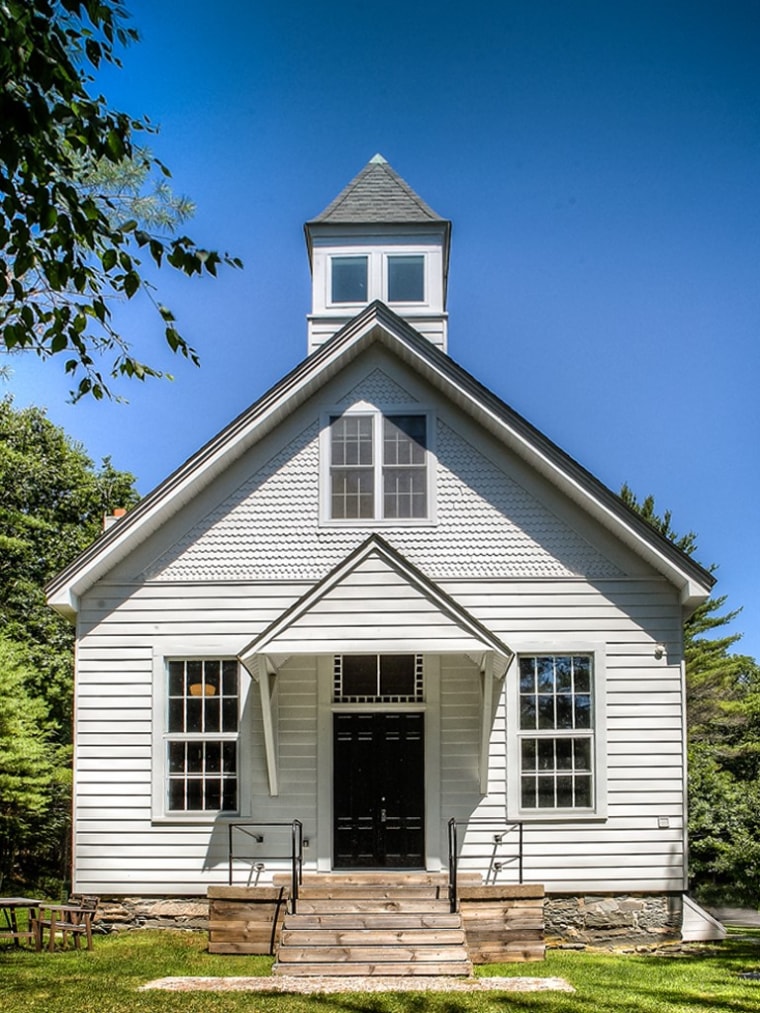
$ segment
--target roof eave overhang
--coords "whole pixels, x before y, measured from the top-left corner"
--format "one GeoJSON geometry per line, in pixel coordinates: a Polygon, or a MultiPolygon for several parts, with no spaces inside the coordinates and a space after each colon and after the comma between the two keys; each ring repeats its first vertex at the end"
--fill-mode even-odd
{"type": "Polygon", "coordinates": [[[381,302],[372,303],[294,369],[180,467],[95,542],[47,586],[48,604],[69,617],[76,613],[80,596],[195,496],[204,487],[371,344],[378,342],[404,361],[572,499],[679,589],[682,604],[687,612],[706,600],[715,581],[711,574],[669,542],[629,508],[610,490],[381,302]]]}

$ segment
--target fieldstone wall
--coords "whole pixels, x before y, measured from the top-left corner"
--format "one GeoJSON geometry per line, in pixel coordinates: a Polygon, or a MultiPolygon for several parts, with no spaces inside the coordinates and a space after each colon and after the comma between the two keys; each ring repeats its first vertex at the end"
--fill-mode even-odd
{"type": "Polygon", "coordinates": [[[100,931],[111,932],[139,929],[157,929],[162,928],[204,931],[208,929],[208,916],[209,906],[206,898],[161,898],[121,897],[117,899],[101,898],[94,923],[100,931]]]}
{"type": "Polygon", "coordinates": [[[544,914],[546,943],[550,946],[639,946],[650,947],[663,943],[679,941],[681,936],[682,902],[680,894],[662,895],[626,895],[553,895],[545,897],[544,914]]]}

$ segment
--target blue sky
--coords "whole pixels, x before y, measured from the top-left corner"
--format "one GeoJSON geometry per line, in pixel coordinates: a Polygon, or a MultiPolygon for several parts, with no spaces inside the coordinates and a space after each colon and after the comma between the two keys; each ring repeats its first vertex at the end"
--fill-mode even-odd
{"type": "Polygon", "coordinates": [[[641,498],[651,492],[679,531],[696,530],[700,562],[719,564],[717,590],[745,610],[733,628],[745,633],[740,649],[760,657],[760,541],[757,532],[760,353],[760,5],[754,0],[614,0],[472,0],[468,4],[425,0],[268,2],[131,0],[129,8],[143,41],[123,54],[124,69],[106,72],[97,83],[115,107],[148,116],[161,127],[152,149],[172,168],[175,190],[191,195],[199,207],[187,230],[198,242],[242,256],[246,269],[203,282],[158,275],[159,292],[202,357],[200,371],[164,353],[159,323],[146,303],[119,308],[119,319],[143,357],[176,373],[174,382],[121,386],[129,404],[66,404],[69,385],[59,366],[16,357],[9,385],[18,405],[38,403],[97,459],[107,454],[147,492],[304,356],[310,289],[302,223],[319,212],[377,151],[454,227],[449,294],[449,353],[615,491],[626,481],[641,498]]]}

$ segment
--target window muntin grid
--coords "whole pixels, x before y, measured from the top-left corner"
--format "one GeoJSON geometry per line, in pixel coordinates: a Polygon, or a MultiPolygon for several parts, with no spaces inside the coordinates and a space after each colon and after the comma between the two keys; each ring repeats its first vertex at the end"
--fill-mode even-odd
{"type": "Polygon", "coordinates": [[[168,683],[166,752],[167,810],[177,812],[206,811],[237,812],[238,774],[239,675],[237,661],[229,659],[184,659],[168,661],[167,669],[168,683]]]}
{"type": "Polygon", "coordinates": [[[520,797],[522,809],[592,809],[594,802],[593,660],[589,654],[524,656],[519,659],[520,797]]]}
{"type": "Polygon", "coordinates": [[[385,519],[425,519],[429,513],[428,490],[428,418],[422,413],[388,414],[348,414],[330,417],[330,518],[336,520],[385,519]]]}
{"type": "Polygon", "coordinates": [[[337,655],[334,659],[334,703],[415,703],[424,701],[423,676],[423,655],[337,655]]]}

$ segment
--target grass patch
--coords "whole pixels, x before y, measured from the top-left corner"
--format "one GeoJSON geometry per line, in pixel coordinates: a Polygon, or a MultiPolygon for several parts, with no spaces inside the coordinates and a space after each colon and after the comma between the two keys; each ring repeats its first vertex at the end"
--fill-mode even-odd
{"type": "Polygon", "coordinates": [[[84,1013],[245,1013],[479,1013],[539,1010],[549,1013],[756,1013],[760,1007],[760,982],[738,978],[739,972],[760,970],[760,938],[732,937],[721,945],[697,947],[682,955],[658,956],[552,951],[544,963],[491,965],[477,969],[480,975],[565,977],[575,988],[577,993],[475,993],[471,994],[365,993],[319,996],[264,995],[249,993],[137,992],[137,988],[149,980],[169,976],[254,976],[270,974],[270,958],[209,955],[205,950],[206,938],[201,934],[146,931],[96,938],[94,951],[41,953],[0,943],[0,997],[3,1013],[48,1013],[53,1009],[84,1013]]]}

